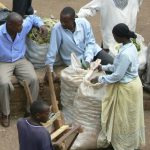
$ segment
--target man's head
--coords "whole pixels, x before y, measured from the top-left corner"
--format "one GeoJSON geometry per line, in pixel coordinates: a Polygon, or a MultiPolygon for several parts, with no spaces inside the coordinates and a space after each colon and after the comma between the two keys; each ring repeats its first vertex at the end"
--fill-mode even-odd
{"type": "Polygon", "coordinates": [[[32,103],[30,108],[31,116],[32,117],[39,122],[46,123],[48,121],[50,110],[50,108],[44,101],[38,100],[36,101],[35,101],[32,103]]]}
{"type": "Polygon", "coordinates": [[[66,29],[73,30],[74,29],[75,19],[75,11],[73,8],[69,7],[66,7],[61,11],[60,16],[60,21],[63,28],[66,29]]]}
{"type": "Polygon", "coordinates": [[[8,33],[14,35],[20,32],[21,32],[22,28],[23,20],[22,16],[17,13],[13,12],[9,14],[6,21],[6,25],[8,33]]]}

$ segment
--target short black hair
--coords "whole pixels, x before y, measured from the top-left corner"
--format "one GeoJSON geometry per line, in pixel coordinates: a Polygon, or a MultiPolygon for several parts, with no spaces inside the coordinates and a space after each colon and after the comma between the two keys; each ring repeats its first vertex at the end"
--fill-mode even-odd
{"type": "Polygon", "coordinates": [[[60,14],[63,15],[69,15],[75,18],[75,10],[71,7],[65,7],[61,12],[60,14]]]}
{"type": "Polygon", "coordinates": [[[44,110],[44,106],[47,105],[49,105],[44,101],[41,100],[37,100],[33,102],[30,107],[30,112],[32,116],[34,116],[38,113],[42,113],[44,110]]]}

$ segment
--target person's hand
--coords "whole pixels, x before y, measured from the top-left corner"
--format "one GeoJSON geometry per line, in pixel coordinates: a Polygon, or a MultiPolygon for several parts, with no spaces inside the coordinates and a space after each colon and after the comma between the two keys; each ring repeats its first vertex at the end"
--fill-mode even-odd
{"type": "Polygon", "coordinates": [[[60,82],[60,78],[57,76],[55,72],[52,72],[53,81],[56,82],[60,82]]]}
{"type": "MultiPolygon", "coordinates": [[[[56,72],[52,72],[52,77],[54,82],[60,82],[60,80],[56,74],[54,73],[56,72]]],[[[48,82],[48,72],[46,72],[44,80],[47,82],[48,82]]]]}
{"type": "Polygon", "coordinates": [[[100,64],[97,68],[99,72],[102,71],[102,65],[100,64]]]}
{"type": "Polygon", "coordinates": [[[90,63],[86,61],[83,59],[81,59],[82,68],[86,70],[86,69],[90,68],[90,63]]]}
{"type": "Polygon", "coordinates": [[[99,77],[98,76],[90,80],[92,82],[90,83],[96,84],[94,83],[98,83],[98,79],[99,77]]]}
{"type": "Polygon", "coordinates": [[[86,61],[85,60],[85,64],[86,68],[89,68],[90,67],[90,63],[86,61]]]}
{"type": "Polygon", "coordinates": [[[40,34],[44,37],[46,37],[48,35],[48,31],[45,25],[43,25],[39,27],[40,34]]]}

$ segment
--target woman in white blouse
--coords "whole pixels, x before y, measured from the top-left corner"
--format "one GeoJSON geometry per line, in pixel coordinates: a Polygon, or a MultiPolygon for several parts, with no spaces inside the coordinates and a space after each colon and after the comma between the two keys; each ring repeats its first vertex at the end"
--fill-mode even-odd
{"type": "Polygon", "coordinates": [[[115,58],[113,65],[109,65],[101,66],[97,69],[105,71],[110,71],[113,73],[109,75],[105,75],[101,77],[97,77],[91,80],[92,83],[96,83],[99,82],[107,85],[107,93],[102,104],[102,115],[101,117],[102,129],[97,142],[98,147],[107,147],[110,142],[115,150],[134,150],[139,148],[145,144],[145,129],[144,122],[143,99],[143,92],[142,85],[140,79],[138,75],[138,56],[136,47],[132,42],[131,44],[130,38],[136,38],[135,33],[129,30],[128,26],[122,23],[115,26],[112,31],[114,38],[118,43],[122,43],[122,46],[120,47],[118,55],[115,58]]]}

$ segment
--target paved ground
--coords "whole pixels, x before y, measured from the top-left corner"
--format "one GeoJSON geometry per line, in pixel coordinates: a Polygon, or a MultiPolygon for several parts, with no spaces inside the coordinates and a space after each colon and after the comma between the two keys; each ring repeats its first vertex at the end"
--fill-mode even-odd
{"type": "MultiPolygon", "coordinates": [[[[38,0],[33,0],[33,5],[35,10],[36,9],[39,15],[45,17],[50,17],[48,16],[53,15],[57,18],[59,18],[59,14],[61,9],[66,6],[71,6],[73,7],[78,11],[80,7],[89,1],[90,0],[42,0],[44,1],[38,0]]],[[[11,123],[11,127],[7,129],[5,129],[0,126],[0,150],[18,150],[18,144],[16,128],[16,119],[13,119],[11,123]]],[[[143,4],[138,15],[137,26],[137,32],[141,34],[145,39],[146,43],[149,43],[150,39],[150,0],[144,0],[143,4]]],[[[146,147],[142,149],[144,150],[150,150],[150,111],[146,111],[145,113],[146,133],[146,142],[147,140],[146,147]]],[[[99,28],[99,15],[97,15],[94,17],[89,19],[92,24],[97,41],[100,43],[101,39],[99,28]]],[[[9,8],[11,8],[11,4],[12,0],[0,0],[0,2],[1,2],[7,6],[9,8]]]]}

